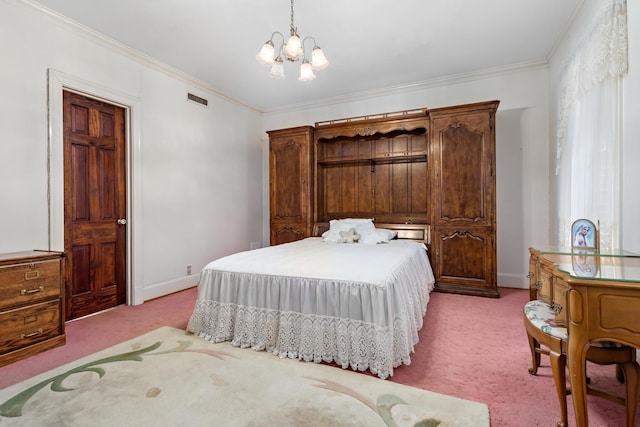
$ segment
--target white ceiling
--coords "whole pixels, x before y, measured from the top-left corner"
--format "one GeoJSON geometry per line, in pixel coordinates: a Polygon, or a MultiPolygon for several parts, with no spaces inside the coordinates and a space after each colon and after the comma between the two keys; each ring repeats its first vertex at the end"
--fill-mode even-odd
{"type": "Polygon", "coordinates": [[[254,57],[274,30],[288,34],[290,22],[290,0],[36,0],[41,5],[197,78],[223,94],[262,111],[267,111],[383,89],[407,86],[480,71],[545,62],[583,0],[396,0],[392,2],[379,0],[297,0],[294,6],[296,26],[301,37],[313,36],[330,61],[329,68],[316,72],[317,78],[310,82],[298,82],[299,64],[285,61],[286,80],[269,78],[269,68],[258,63],[254,57]]]}

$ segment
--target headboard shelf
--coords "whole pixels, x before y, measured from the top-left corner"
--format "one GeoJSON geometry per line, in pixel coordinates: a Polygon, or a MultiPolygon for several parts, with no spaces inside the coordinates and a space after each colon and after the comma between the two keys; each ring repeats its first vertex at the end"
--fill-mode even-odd
{"type": "Polygon", "coordinates": [[[316,139],[319,141],[325,141],[337,138],[370,137],[382,137],[387,136],[393,138],[394,134],[403,133],[426,134],[428,126],[428,114],[426,109],[415,110],[364,116],[320,122],[316,122],[315,126],[316,132],[316,139]]]}
{"type": "Polygon", "coordinates": [[[316,123],[315,139],[316,221],[343,217],[376,217],[380,221],[391,223],[404,223],[409,218],[419,218],[418,222],[428,223],[428,209],[427,196],[428,174],[427,159],[429,151],[428,127],[429,121],[426,109],[415,110],[358,117],[316,123]]]}
{"type": "Polygon", "coordinates": [[[347,164],[364,163],[368,164],[375,163],[404,162],[418,162],[427,160],[426,149],[424,153],[416,152],[408,153],[410,152],[398,153],[387,153],[379,155],[370,156],[366,155],[362,156],[345,156],[341,158],[318,158],[318,164],[325,165],[334,165],[347,164]]]}
{"type": "MultiPolygon", "coordinates": [[[[375,226],[378,228],[383,228],[397,231],[398,235],[398,239],[415,241],[421,243],[423,243],[428,246],[430,242],[430,225],[426,224],[409,224],[387,223],[377,223],[376,221],[375,226]]],[[[329,222],[319,222],[314,224],[313,231],[313,235],[319,237],[323,233],[329,229],[329,222]]]]}

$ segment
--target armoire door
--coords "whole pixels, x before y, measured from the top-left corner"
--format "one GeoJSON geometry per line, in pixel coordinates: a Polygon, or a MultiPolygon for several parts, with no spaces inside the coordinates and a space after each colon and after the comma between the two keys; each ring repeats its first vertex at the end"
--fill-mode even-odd
{"type": "Polygon", "coordinates": [[[123,108],[77,94],[65,91],[63,95],[64,109],[64,224],[65,268],[65,311],[67,320],[87,315],[125,303],[126,297],[126,176],[125,143],[125,116],[123,108]]]}
{"type": "Polygon", "coordinates": [[[313,153],[312,149],[313,135],[313,126],[302,126],[294,128],[273,131],[269,131],[269,205],[270,211],[271,245],[291,242],[311,236],[313,211],[312,197],[313,170],[312,163],[313,153]]]}
{"type": "Polygon", "coordinates": [[[498,101],[487,102],[430,110],[432,167],[432,210],[433,226],[432,251],[435,259],[433,263],[437,289],[451,292],[498,297],[496,265],[496,230],[495,117],[498,101]]]}
{"type": "Polygon", "coordinates": [[[467,226],[493,226],[495,179],[494,173],[495,143],[492,138],[493,128],[492,118],[487,111],[481,111],[440,117],[432,117],[432,136],[435,140],[437,154],[433,160],[436,173],[434,193],[435,197],[435,225],[450,226],[454,225],[467,226]]]}
{"type": "Polygon", "coordinates": [[[304,126],[300,127],[268,132],[270,139],[269,171],[270,175],[270,244],[275,245],[299,240],[310,236],[312,231],[313,201],[312,191],[313,187],[312,156],[313,127],[304,126]]]}

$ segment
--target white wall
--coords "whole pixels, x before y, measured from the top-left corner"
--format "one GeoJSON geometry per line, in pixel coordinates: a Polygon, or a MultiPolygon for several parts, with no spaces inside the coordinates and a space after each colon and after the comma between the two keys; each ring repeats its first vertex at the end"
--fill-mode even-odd
{"type": "Polygon", "coordinates": [[[135,303],[194,285],[200,269],[214,258],[249,248],[252,242],[262,242],[262,134],[260,113],[219,96],[204,84],[76,27],[16,0],[3,0],[0,4],[0,95],[0,253],[36,249],[62,250],[62,181],[60,124],[62,119],[57,102],[63,84],[131,106],[132,115],[129,150],[131,164],[129,232],[130,237],[130,282],[135,303]],[[204,107],[185,101],[188,91],[208,99],[210,106],[204,107]],[[53,91],[48,101],[47,81],[53,82],[53,91]],[[52,153],[51,171],[48,177],[48,148],[52,153]],[[192,265],[194,275],[186,276],[186,264],[192,265]],[[48,123],[49,107],[53,124],[48,123]]]}
{"type": "MultiPolygon", "coordinates": [[[[640,215],[640,191],[638,185],[640,177],[640,115],[640,5],[637,1],[627,0],[627,10],[629,69],[628,74],[623,80],[623,126],[622,149],[622,187],[621,191],[622,207],[621,224],[622,238],[621,245],[624,250],[640,253],[640,229],[636,224],[640,215]]],[[[550,109],[552,117],[556,117],[557,109],[556,101],[559,88],[559,76],[565,63],[569,60],[575,47],[582,39],[594,20],[608,3],[601,0],[585,0],[571,27],[567,32],[564,39],[558,45],[549,65],[550,73],[550,109]]],[[[555,143],[553,139],[556,127],[555,120],[551,119],[552,149],[550,153],[551,173],[551,183],[555,183],[555,143]]],[[[552,228],[557,227],[553,210],[550,214],[552,228]]],[[[556,204],[552,200],[551,207],[556,204]]],[[[551,197],[555,197],[554,190],[551,197]]]]}
{"type": "MultiPolygon", "coordinates": [[[[433,108],[500,99],[496,122],[497,163],[496,167],[497,183],[498,285],[510,287],[527,287],[528,283],[525,277],[528,267],[528,247],[532,245],[545,245],[549,243],[548,206],[549,173],[548,168],[549,145],[548,112],[548,74],[546,66],[533,65],[526,67],[448,79],[432,85],[388,92],[324,103],[320,105],[264,114],[264,131],[314,123],[318,121],[425,107],[433,108]]],[[[265,209],[264,227],[268,230],[268,209],[265,209]]],[[[269,154],[265,137],[263,160],[269,154]]],[[[266,195],[268,176],[264,175],[266,195]]]]}

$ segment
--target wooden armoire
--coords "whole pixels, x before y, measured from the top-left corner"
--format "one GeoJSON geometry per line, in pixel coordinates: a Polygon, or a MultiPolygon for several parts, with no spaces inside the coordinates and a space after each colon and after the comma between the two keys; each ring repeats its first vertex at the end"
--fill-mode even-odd
{"type": "Polygon", "coordinates": [[[496,259],[496,229],[495,116],[499,100],[433,109],[423,109],[333,120],[306,126],[268,132],[270,141],[270,220],[272,245],[288,242],[311,236],[314,223],[326,222],[334,218],[357,217],[373,218],[380,223],[420,224],[429,226],[429,256],[436,280],[436,290],[463,294],[498,297],[496,259]]]}
{"type": "Polygon", "coordinates": [[[270,194],[270,244],[275,245],[294,241],[310,236],[312,231],[314,201],[313,192],[314,181],[313,176],[313,153],[312,144],[314,137],[314,129],[311,125],[267,132],[269,136],[270,152],[269,158],[270,194]]]}
{"type": "Polygon", "coordinates": [[[499,296],[497,288],[496,232],[495,114],[499,101],[490,102],[429,110],[430,124],[430,140],[431,224],[432,230],[430,256],[438,290],[495,297],[499,296]]]}

